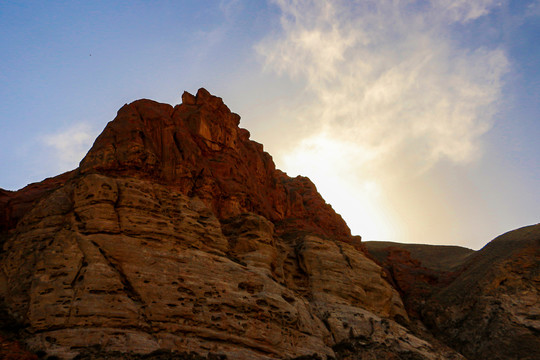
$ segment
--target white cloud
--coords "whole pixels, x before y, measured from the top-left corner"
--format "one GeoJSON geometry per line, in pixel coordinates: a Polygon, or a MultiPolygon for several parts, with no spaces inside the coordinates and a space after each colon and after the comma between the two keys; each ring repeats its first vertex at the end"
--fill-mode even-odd
{"type": "Polygon", "coordinates": [[[508,61],[504,51],[498,48],[461,48],[451,39],[452,24],[466,24],[486,14],[499,5],[499,1],[448,1],[444,0],[418,1],[373,0],[324,2],[303,0],[296,1],[278,0],[277,4],[282,11],[280,32],[267,37],[257,45],[256,49],[263,59],[265,68],[304,84],[303,106],[290,106],[282,116],[290,119],[281,130],[285,134],[298,134],[295,144],[281,154],[277,153],[276,163],[291,175],[298,173],[309,176],[315,181],[324,197],[345,217],[354,232],[366,234],[365,229],[371,224],[377,224],[368,238],[379,238],[396,235],[396,231],[382,228],[393,209],[382,210],[383,200],[377,194],[399,192],[399,180],[420,175],[442,160],[465,165],[481,156],[481,136],[489,130],[501,95],[502,77],[508,70],[508,61]],[[354,202],[364,204],[373,211],[347,213],[347,206],[354,202]],[[363,223],[355,224],[354,217],[364,217],[363,223]]]}
{"type": "Polygon", "coordinates": [[[501,78],[507,68],[507,60],[503,51],[498,49],[458,49],[452,44],[440,23],[434,23],[429,17],[435,13],[449,21],[469,21],[486,13],[496,2],[434,1],[425,12],[416,12],[406,7],[414,2],[384,1],[330,2],[296,1],[292,2],[281,0],[283,32],[278,36],[265,39],[257,48],[267,67],[279,73],[299,78],[305,82],[307,91],[313,97],[310,106],[290,110],[289,118],[308,119],[315,137],[322,130],[335,138],[353,140],[362,145],[363,150],[377,156],[378,161],[397,151],[420,159],[414,159],[422,168],[444,158],[457,162],[468,162],[478,155],[477,138],[489,129],[494,106],[500,94],[501,78]]]}
{"type": "Polygon", "coordinates": [[[451,22],[463,22],[463,23],[474,20],[489,13],[493,9],[502,5],[502,0],[456,0],[449,1],[447,0],[430,0],[434,10],[431,15],[439,14],[446,18],[451,22]]]}
{"type": "Polygon", "coordinates": [[[80,162],[89,150],[96,135],[89,125],[84,123],[79,123],[53,134],[49,134],[42,137],[42,142],[52,150],[52,158],[49,164],[58,171],[66,171],[76,168],[80,162]]]}

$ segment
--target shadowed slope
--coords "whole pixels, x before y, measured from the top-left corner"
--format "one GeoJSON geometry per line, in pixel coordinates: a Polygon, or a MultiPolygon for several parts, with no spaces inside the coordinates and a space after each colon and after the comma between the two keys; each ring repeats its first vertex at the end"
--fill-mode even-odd
{"type": "Polygon", "coordinates": [[[421,265],[427,268],[440,271],[455,271],[476,251],[459,246],[439,245],[414,244],[376,241],[368,241],[363,243],[369,251],[370,254],[379,261],[384,262],[389,248],[398,248],[403,249],[409,252],[411,257],[419,261],[421,265]]]}
{"type": "Polygon", "coordinates": [[[503,234],[489,243],[467,261],[461,274],[447,287],[433,296],[424,312],[424,317],[435,330],[444,338],[446,342],[459,350],[472,359],[540,359],[540,224],[525,227],[503,234]]]}

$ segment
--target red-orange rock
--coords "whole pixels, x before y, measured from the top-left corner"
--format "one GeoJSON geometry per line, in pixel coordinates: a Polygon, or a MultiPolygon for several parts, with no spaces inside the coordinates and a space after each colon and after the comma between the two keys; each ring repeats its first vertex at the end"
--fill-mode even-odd
{"type": "MultiPolygon", "coordinates": [[[[0,304],[25,331],[24,341],[30,348],[68,359],[95,345],[104,350],[146,354],[156,350],[195,351],[199,354],[222,353],[233,359],[275,359],[316,354],[321,357],[336,356],[333,346],[352,337],[371,336],[371,344],[383,344],[389,332],[397,335],[391,352],[414,352],[434,360],[440,352],[393,320],[408,321],[400,296],[382,277],[382,269],[364,255],[342,218],[324,201],[308,178],[290,178],[276,168],[271,158],[258,143],[249,140],[249,131],[238,128],[240,117],[230,112],[221,100],[201,88],[196,97],[184,92],[182,104],[175,107],[143,99],[123,107],[95,142],[77,170],[58,180],[38,185],[35,201],[21,212],[21,217],[6,216],[0,276],[0,304]]],[[[13,193],[3,193],[7,210],[11,208],[13,193]]]]}
{"type": "Polygon", "coordinates": [[[81,353],[88,358],[139,358],[154,351],[196,352],[198,357],[217,353],[232,359],[277,359],[301,357],[348,359],[384,358],[395,359],[464,359],[459,353],[437,341],[417,323],[422,317],[441,338],[467,354],[488,358],[497,358],[489,349],[503,344],[512,349],[525,340],[529,352],[537,344],[534,335],[538,328],[538,239],[533,236],[523,243],[498,241],[478,254],[488,254],[472,261],[465,253],[447,257],[447,265],[460,276],[449,284],[432,275],[448,272],[443,268],[436,269],[414,254],[398,247],[387,250],[382,261],[387,273],[367,256],[359,237],[352,237],[343,219],[325,202],[309,179],[302,177],[291,178],[275,168],[272,159],[258,143],[249,140],[249,131],[238,128],[240,117],[229,110],[220,99],[202,89],[194,96],[184,92],[181,105],[174,107],[144,99],[124,106],[102,132],[77,170],[15,192],[0,191],[0,242],[0,314],[22,330],[18,335],[30,349],[68,360],[81,353]],[[428,301],[428,308],[418,303],[407,313],[397,288],[405,299],[428,301]],[[483,339],[488,324],[495,324],[493,341],[483,339]],[[471,280],[479,287],[469,294],[471,280]]]}
{"type": "MultiPolygon", "coordinates": [[[[35,201],[17,216],[6,216],[0,276],[0,304],[25,331],[24,342],[32,348],[67,359],[98,345],[99,351],[147,354],[155,350],[195,351],[200,355],[219,353],[234,359],[274,359],[313,355],[337,357],[334,347],[355,338],[369,338],[370,348],[382,348],[389,354],[413,353],[432,360],[452,350],[432,346],[396,322],[406,323],[408,318],[398,293],[382,278],[382,269],[365,256],[358,237],[352,237],[346,224],[322,198],[307,177],[290,178],[276,168],[271,158],[258,143],[249,140],[249,131],[238,128],[239,120],[220,100],[201,88],[196,97],[184,92],[182,104],[175,107],[143,99],[123,107],[95,142],[77,170],[56,182],[39,185],[35,201]],[[388,333],[395,339],[388,347],[388,333]]],[[[3,193],[7,210],[13,208],[13,193],[3,193]]]]}
{"type": "Polygon", "coordinates": [[[230,111],[220,98],[210,95],[205,89],[200,89],[196,96],[186,93],[182,95],[183,103],[174,107],[147,100],[139,100],[120,109],[115,120],[109,123],[81,163],[80,173],[96,172],[118,176],[131,176],[147,179],[174,187],[184,194],[201,198],[220,219],[238,215],[245,212],[251,212],[261,215],[280,226],[294,223],[296,228],[304,228],[319,234],[349,241],[351,233],[348,227],[341,217],[322,198],[311,181],[305,177],[290,178],[276,168],[270,155],[263,151],[263,146],[249,139],[249,132],[238,127],[240,117],[230,111]]]}
{"type": "Polygon", "coordinates": [[[17,191],[8,191],[0,188],[0,234],[14,228],[19,220],[23,217],[26,212],[30,210],[34,202],[46,194],[63,185],[67,179],[71,176],[73,172],[67,172],[52,178],[48,178],[38,183],[32,183],[17,191]]]}

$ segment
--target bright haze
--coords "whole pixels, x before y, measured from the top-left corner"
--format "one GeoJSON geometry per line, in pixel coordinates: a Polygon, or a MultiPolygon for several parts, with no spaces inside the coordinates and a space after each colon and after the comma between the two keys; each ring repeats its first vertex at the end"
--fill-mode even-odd
{"type": "Polygon", "coordinates": [[[38,2],[26,1],[0,2],[0,187],[13,190],[75,168],[98,135],[123,104],[143,97],[177,105],[184,90],[194,93],[203,86],[242,116],[241,124],[272,155],[277,166],[292,176],[309,176],[323,196],[362,239],[435,244],[454,244],[477,249],[504,231],[540,222],[540,0],[453,0],[270,1],[235,0],[230,1],[38,2]]]}

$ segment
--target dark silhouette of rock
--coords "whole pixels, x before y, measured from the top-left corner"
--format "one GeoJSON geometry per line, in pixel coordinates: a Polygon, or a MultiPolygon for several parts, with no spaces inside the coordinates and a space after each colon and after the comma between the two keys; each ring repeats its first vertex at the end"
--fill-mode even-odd
{"type": "Polygon", "coordinates": [[[55,177],[46,179],[39,183],[30,184],[23,188],[17,191],[9,191],[0,188],[0,235],[14,228],[18,222],[32,207],[35,201],[54,190],[62,186],[65,182],[72,174],[72,172],[67,172],[55,177]]]}
{"type": "Polygon", "coordinates": [[[371,255],[385,268],[389,280],[402,296],[410,317],[428,327],[434,336],[470,359],[540,359],[540,280],[540,224],[515,230],[499,236],[478,252],[458,247],[369,242],[365,244],[371,255]]]}
{"type": "Polygon", "coordinates": [[[412,244],[378,241],[368,241],[363,243],[366,247],[371,255],[379,262],[384,262],[388,255],[391,249],[397,249],[404,250],[409,253],[409,257],[420,264],[420,265],[429,269],[440,271],[454,271],[459,269],[469,257],[474,255],[475,251],[467,248],[458,246],[440,245],[412,244]]]}
{"type": "Polygon", "coordinates": [[[0,334],[0,359],[5,360],[38,360],[38,356],[35,354],[27,350],[17,341],[6,337],[0,334]]]}

